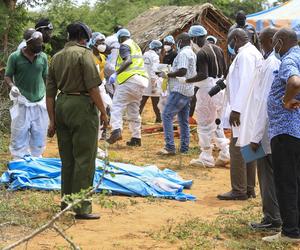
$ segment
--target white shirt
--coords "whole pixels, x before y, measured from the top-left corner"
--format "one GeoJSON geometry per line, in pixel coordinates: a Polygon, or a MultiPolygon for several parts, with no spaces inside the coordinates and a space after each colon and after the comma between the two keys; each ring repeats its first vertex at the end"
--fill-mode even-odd
{"type": "MultiPolygon", "coordinates": [[[[197,61],[196,55],[191,48],[191,46],[184,46],[178,53],[178,54],[174,60],[172,66],[171,72],[175,72],[180,69],[182,68],[187,69],[187,73],[184,77],[187,79],[194,77],[197,73],[196,68],[196,59],[197,61]]],[[[182,83],[176,78],[169,78],[169,88],[170,92],[177,92],[183,95],[190,97],[194,95],[194,85],[192,84],[186,83],[182,83]]]]}
{"type": "Polygon", "coordinates": [[[269,123],[267,111],[267,101],[268,97],[274,78],[274,71],[278,71],[281,63],[275,56],[273,52],[264,62],[263,73],[261,80],[259,84],[255,89],[255,93],[253,95],[255,99],[258,103],[258,107],[257,111],[253,110],[253,112],[257,114],[252,131],[251,132],[250,142],[258,143],[261,142],[263,148],[266,154],[271,154],[270,140],[268,134],[268,123],[269,123]]]}
{"type": "MultiPolygon", "coordinates": [[[[263,57],[256,47],[249,42],[241,48],[239,48],[238,53],[231,65],[229,71],[227,78],[228,88],[227,92],[228,94],[228,99],[231,111],[235,111],[241,113],[241,120],[242,122],[249,95],[255,83],[259,81],[261,77],[262,68],[264,60],[263,57]]],[[[233,137],[238,139],[240,131],[240,127],[232,127],[233,137]]]]}
{"type": "Polygon", "coordinates": [[[149,76],[149,84],[144,93],[145,96],[160,96],[159,90],[157,85],[159,77],[155,74],[156,69],[157,70],[159,63],[159,55],[153,50],[149,50],[143,54],[145,68],[149,76]]]}

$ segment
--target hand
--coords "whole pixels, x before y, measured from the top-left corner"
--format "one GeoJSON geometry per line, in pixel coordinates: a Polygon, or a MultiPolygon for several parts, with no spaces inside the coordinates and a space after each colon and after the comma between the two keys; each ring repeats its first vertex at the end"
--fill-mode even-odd
{"type": "Polygon", "coordinates": [[[236,127],[240,126],[240,113],[235,111],[231,111],[229,119],[229,122],[231,126],[236,127]]]}
{"type": "Polygon", "coordinates": [[[160,72],[159,71],[158,76],[163,78],[166,79],[168,78],[168,76],[167,72],[161,71],[163,72],[160,72]]]}
{"type": "Polygon", "coordinates": [[[299,108],[300,108],[300,101],[296,99],[292,99],[292,100],[285,102],[284,103],[284,108],[285,108],[292,111],[293,110],[299,108]]]}
{"type": "Polygon", "coordinates": [[[102,125],[102,129],[106,129],[108,126],[108,118],[106,113],[101,113],[100,118],[100,124],[102,125]]]}
{"type": "Polygon", "coordinates": [[[250,146],[252,150],[252,151],[256,152],[258,149],[260,145],[260,144],[252,142],[251,141],[250,146]]]}
{"type": "Polygon", "coordinates": [[[20,90],[19,91],[18,87],[14,86],[13,85],[10,91],[10,94],[14,97],[16,98],[17,97],[21,95],[20,90]]]}
{"type": "Polygon", "coordinates": [[[109,77],[108,84],[114,84],[116,82],[117,74],[116,72],[114,73],[109,77]]]}
{"type": "Polygon", "coordinates": [[[51,121],[53,122],[50,121],[50,123],[48,127],[48,137],[51,138],[55,135],[56,131],[56,127],[55,122],[51,121]]]}
{"type": "Polygon", "coordinates": [[[177,80],[182,84],[186,84],[187,82],[186,83],[186,78],[184,77],[176,77],[177,80]]]}

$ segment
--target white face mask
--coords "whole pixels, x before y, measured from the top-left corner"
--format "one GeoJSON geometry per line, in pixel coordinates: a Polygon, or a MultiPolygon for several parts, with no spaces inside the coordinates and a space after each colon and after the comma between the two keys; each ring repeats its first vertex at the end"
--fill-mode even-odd
{"type": "Polygon", "coordinates": [[[101,52],[105,52],[106,48],[106,44],[101,44],[97,46],[98,51],[101,52]]]}
{"type": "Polygon", "coordinates": [[[164,49],[167,53],[168,52],[173,48],[169,45],[164,45],[164,49]]]}

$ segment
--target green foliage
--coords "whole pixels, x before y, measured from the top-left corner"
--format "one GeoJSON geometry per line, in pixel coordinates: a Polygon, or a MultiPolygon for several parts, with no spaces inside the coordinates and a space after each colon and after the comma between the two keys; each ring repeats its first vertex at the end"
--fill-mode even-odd
{"type": "Polygon", "coordinates": [[[258,221],[260,218],[260,204],[250,203],[249,205],[240,210],[226,210],[224,209],[220,210],[220,214],[214,221],[208,221],[197,217],[189,218],[182,222],[178,223],[172,220],[159,231],[150,233],[150,236],[157,241],[166,240],[172,243],[179,243],[182,249],[226,249],[247,250],[252,249],[273,250],[277,249],[279,250],[292,249],[292,245],[283,243],[274,243],[266,244],[261,239],[265,234],[253,231],[247,224],[251,221],[258,221]]]}

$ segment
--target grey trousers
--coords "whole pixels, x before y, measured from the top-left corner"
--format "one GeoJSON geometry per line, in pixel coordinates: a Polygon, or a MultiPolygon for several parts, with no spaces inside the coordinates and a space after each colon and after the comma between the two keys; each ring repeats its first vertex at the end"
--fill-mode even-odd
{"type": "Polygon", "coordinates": [[[230,172],[231,180],[232,192],[239,195],[243,195],[245,194],[254,192],[255,186],[256,165],[256,161],[248,163],[245,163],[245,162],[240,151],[240,147],[236,147],[237,138],[231,138],[230,147],[229,149],[230,153],[230,172]]]}
{"type": "Polygon", "coordinates": [[[262,206],[264,218],[267,222],[277,225],[281,225],[282,224],[280,214],[279,207],[277,199],[273,174],[272,157],[271,155],[267,155],[267,156],[261,159],[257,160],[257,164],[258,180],[259,182],[262,201],[262,206]]]}

